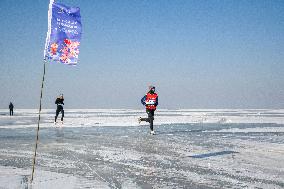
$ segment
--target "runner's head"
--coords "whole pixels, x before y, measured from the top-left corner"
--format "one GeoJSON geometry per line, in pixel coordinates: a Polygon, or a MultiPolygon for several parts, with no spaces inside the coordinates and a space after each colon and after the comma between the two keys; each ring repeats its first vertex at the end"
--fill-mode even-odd
{"type": "Polygon", "coordinates": [[[63,94],[60,94],[59,98],[61,99],[65,98],[63,96],[63,94]]]}
{"type": "Polygon", "coordinates": [[[155,91],[155,86],[150,85],[149,87],[149,91],[150,93],[154,93],[155,91]]]}

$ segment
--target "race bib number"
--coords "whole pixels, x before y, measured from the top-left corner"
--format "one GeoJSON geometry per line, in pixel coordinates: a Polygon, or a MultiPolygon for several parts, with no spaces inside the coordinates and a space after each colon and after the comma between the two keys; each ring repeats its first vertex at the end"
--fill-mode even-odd
{"type": "Polygon", "coordinates": [[[146,100],[146,105],[154,105],[155,104],[155,100],[148,100],[147,102],[146,100]]]}

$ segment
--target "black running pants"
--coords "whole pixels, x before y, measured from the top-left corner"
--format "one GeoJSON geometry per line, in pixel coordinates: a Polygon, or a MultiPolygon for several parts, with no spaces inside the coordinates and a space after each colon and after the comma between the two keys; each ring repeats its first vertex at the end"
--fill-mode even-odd
{"type": "Polygon", "coordinates": [[[148,114],[148,118],[141,118],[141,121],[145,121],[150,123],[150,130],[153,131],[153,127],[154,113],[155,110],[150,110],[146,109],[146,113],[148,114]]]}
{"type": "Polygon", "coordinates": [[[56,112],[55,121],[56,122],[58,116],[61,111],[61,115],[62,113],[61,121],[63,121],[64,113],[63,107],[61,106],[57,106],[56,112]]]}

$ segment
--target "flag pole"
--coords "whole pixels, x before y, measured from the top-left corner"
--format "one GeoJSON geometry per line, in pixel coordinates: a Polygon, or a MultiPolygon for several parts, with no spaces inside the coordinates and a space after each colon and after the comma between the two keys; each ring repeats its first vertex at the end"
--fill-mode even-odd
{"type": "Polygon", "coordinates": [[[44,60],[44,62],[43,75],[41,84],[40,99],[39,107],[38,118],[37,129],[36,136],[36,140],[34,153],[32,167],[31,184],[33,182],[35,167],[36,161],[37,149],[39,141],[39,129],[41,116],[42,104],[43,89],[44,85],[46,69],[46,60],[44,60]]]}
{"type": "Polygon", "coordinates": [[[34,154],[33,158],[32,167],[31,183],[33,182],[34,176],[35,167],[36,161],[37,149],[39,141],[39,128],[41,116],[42,102],[43,91],[45,76],[46,71],[46,67],[47,59],[46,61],[47,55],[47,51],[50,39],[51,29],[51,24],[52,10],[52,6],[54,2],[54,0],[50,0],[49,4],[48,15],[48,29],[46,39],[44,54],[44,63],[42,80],[41,84],[40,99],[39,108],[37,128],[36,135],[36,140],[34,154]]]}

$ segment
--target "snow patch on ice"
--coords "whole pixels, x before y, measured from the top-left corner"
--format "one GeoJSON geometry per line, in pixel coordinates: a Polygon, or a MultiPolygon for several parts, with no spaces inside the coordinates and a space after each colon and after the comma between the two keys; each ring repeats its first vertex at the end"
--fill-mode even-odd
{"type": "Polygon", "coordinates": [[[37,169],[34,174],[34,178],[31,184],[31,170],[27,170],[19,168],[10,167],[6,167],[0,166],[0,188],[11,189],[30,189],[28,188],[37,189],[51,189],[49,188],[58,189],[74,189],[83,187],[86,188],[99,188],[106,189],[111,188],[107,184],[101,181],[95,180],[89,180],[85,178],[77,177],[70,175],[61,173],[53,172],[37,169]],[[81,183],[85,184],[81,186],[81,183]]]}

